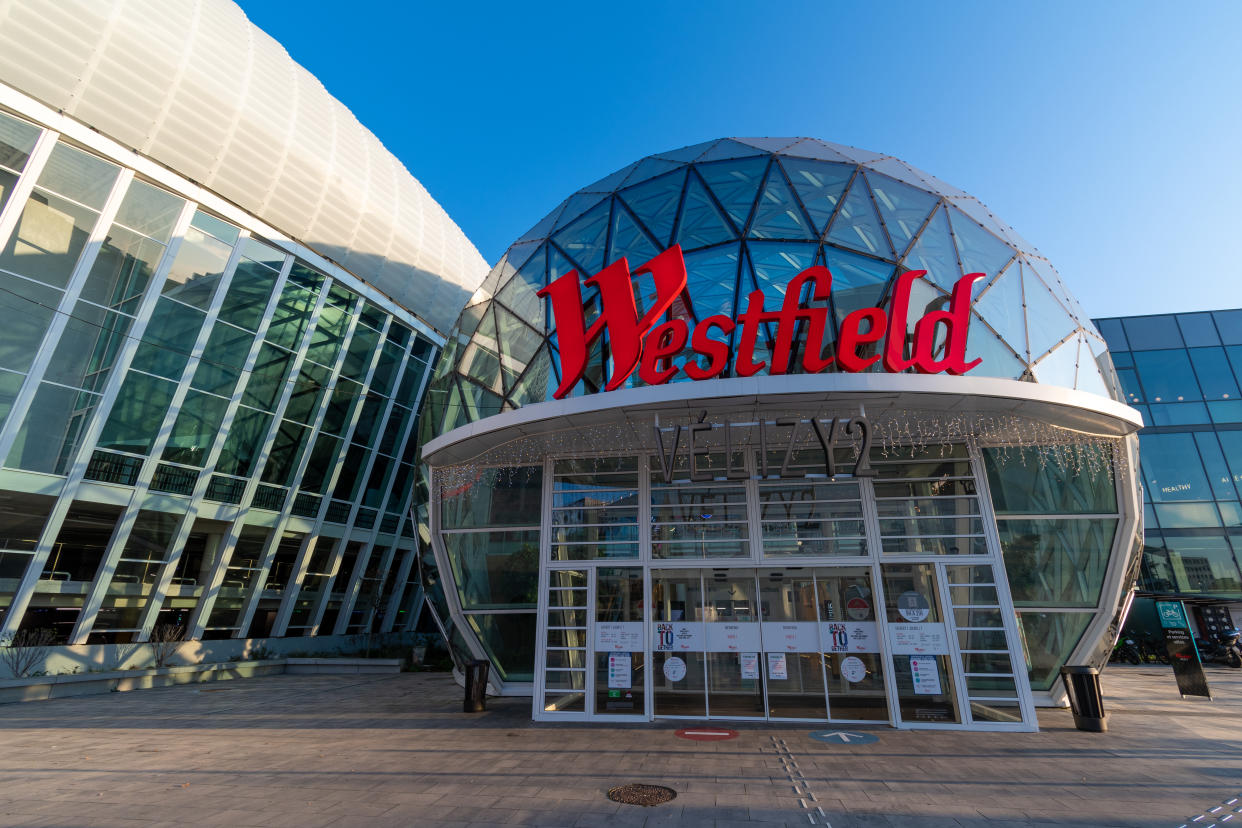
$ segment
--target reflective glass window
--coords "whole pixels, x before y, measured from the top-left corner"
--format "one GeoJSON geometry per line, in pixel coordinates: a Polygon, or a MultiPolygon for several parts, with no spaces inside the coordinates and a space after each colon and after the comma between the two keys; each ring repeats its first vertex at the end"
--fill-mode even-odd
{"type": "Polygon", "coordinates": [[[1067,662],[1093,617],[1091,613],[1048,613],[1033,611],[1018,612],[1019,627],[1025,643],[1024,650],[1027,656],[1030,681],[1033,690],[1048,690],[1060,679],[1060,667],[1067,662]]]}
{"type": "Polygon", "coordinates": [[[1214,347],[1210,348],[1193,348],[1188,351],[1205,400],[1239,398],[1239,389],[1229,362],[1223,348],[1214,347]]]}
{"type": "Polygon", "coordinates": [[[31,365],[63,295],[60,291],[0,272],[0,367],[25,372],[31,365]]]}
{"type": "Polygon", "coordinates": [[[31,471],[64,474],[80,448],[84,430],[99,403],[99,395],[44,382],[40,384],[6,461],[6,465],[31,471]]]}
{"type": "Polygon", "coordinates": [[[240,405],[225,442],[216,468],[220,473],[238,476],[248,476],[255,470],[254,465],[267,434],[272,415],[240,405]]]}
{"type": "Polygon", "coordinates": [[[242,399],[244,404],[268,411],[273,411],[285,387],[285,378],[294,355],[290,352],[265,342],[261,347],[245,388],[242,399]]]}
{"type": "Polygon", "coordinates": [[[356,495],[360,478],[366,466],[367,449],[352,443],[347,451],[335,486],[333,490],[333,498],[344,501],[353,501],[356,495]]]}
{"type": "Polygon", "coordinates": [[[266,266],[245,258],[241,258],[231,280],[219,312],[220,319],[252,331],[257,331],[278,279],[278,272],[266,266]]]}
{"type": "Polygon", "coordinates": [[[348,310],[331,304],[326,304],[321,310],[307,352],[306,358],[323,365],[330,366],[334,365],[348,330],[351,317],[348,310]]]}
{"type": "Polygon", "coordinates": [[[1221,344],[1211,313],[1178,314],[1177,318],[1182,337],[1187,347],[1206,346],[1213,346],[1221,344]]]}
{"type": "Polygon", "coordinates": [[[1170,402],[1201,399],[1202,395],[1194,377],[1187,351],[1183,349],[1135,352],[1136,367],[1147,397],[1146,402],[1170,402]]]}
{"type": "Polygon", "coordinates": [[[379,429],[379,423],[388,400],[368,392],[360,410],[352,437],[353,442],[369,447],[373,445],[379,429]]]}
{"type": "Polygon", "coordinates": [[[1183,536],[1164,532],[1164,545],[1177,588],[1187,592],[1217,594],[1242,591],[1242,579],[1239,575],[1238,565],[1228,540],[1222,535],[1205,536],[1201,535],[1183,536]]]}
{"type": "Polygon", "coordinates": [[[143,293],[162,257],[172,225],[184,204],[183,200],[141,181],[134,181],[127,192],[116,220],[108,232],[82,289],[81,298],[134,314],[143,293]]]}
{"type": "Polygon", "coordinates": [[[62,331],[44,376],[46,380],[94,391],[101,391],[132,323],[132,318],[80,301],[62,331]]]}
{"type": "Polygon", "coordinates": [[[504,614],[469,614],[467,619],[503,680],[513,682],[524,682],[533,681],[536,644],[537,614],[533,613],[508,613],[504,614]]]}
{"type": "Polygon", "coordinates": [[[1220,500],[1232,500],[1238,497],[1232,481],[1232,474],[1223,456],[1216,434],[1212,432],[1195,432],[1193,436],[1208,477],[1214,496],[1220,500]]]}
{"type": "Polygon", "coordinates": [[[314,293],[292,282],[288,282],[282,290],[267,331],[265,339],[289,349],[297,349],[309,324],[316,298],[314,293]]]}
{"type": "Polygon", "coordinates": [[[357,383],[344,379],[339,379],[327,407],[320,430],[326,433],[339,435],[348,427],[355,407],[362,401],[362,386],[357,383]]]}
{"type": "Polygon", "coordinates": [[[262,474],[262,482],[278,485],[288,485],[299,461],[310,430],[305,426],[285,420],[282,420],[277,430],[269,456],[262,474]]]}
{"type": "Polygon", "coordinates": [[[205,391],[226,396],[231,396],[240,377],[254,337],[253,333],[217,321],[213,326],[210,335],[191,382],[192,387],[205,391]]]}
{"type": "Polygon", "coordinates": [[[0,210],[7,203],[19,174],[24,168],[41,132],[38,127],[0,112],[0,210]]]}
{"type": "Polygon", "coordinates": [[[467,609],[510,608],[535,608],[537,603],[539,531],[532,530],[507,532],[451,532],[443,535],[444,544],[454,571],[463,607],[467,609]]]}
{"type": "Polygon", "coordinates": [[[1136,351],[1177,348],[1182,348],[1184,344],[1175,317],[1171,315],[1126,318],[1121,320],[1131,350],[1136,351]]]}
{"type": "Polygon", "coordinates": [[[997,514],[1109,514],[1117,512],[1115,484],[1110,474],[1111,458],[1106,451],[1083,447],[1033,447],[1024,449],[1006,448],[984,448],[983,453],[994,508],[997,514]]]}
{"type": "Polygon", "coordinates": [[[218,433],[229,404],[227,399],[195,391],[189,391],[179,411],[162,458],[166,461],[202,467],[218,433]]]}
{"type": "Polygon", "coordinates": [[[22,386],[24,379],[22,375],[7,371],[0,370],[0,426],[1,428],[11,412],[12,406],[22,386]]]}
{"type": "Polygon", "coordinates": [[[168,273],[162,291],[164,295],[205,311],[211,303],[215,291],[223,277],[232,249],[230,245],[192,226],[186,232],[176,256],[168,273]]]}
{"type": "Polygon", "coordinates": [[[132,368],[179,381],[192,352],[205,316],[203,312],[166,298],[161,298],[157,303],[131,363],[132,368]]]}
{"type": "Polygon", "coordinates": [[[1117,350],[1130,350],[1120,319],[1103,319],[1096,321],[1097,328],[1104,337],[1110,351],[1117,350]]]}
{"type": "Polygon", "coordinates": [[[341,369],[341,375],[353,379],[361,381],[365,379],[370,367],[372,355],[380,339],[379,333],[367,327],[359,326],[355,330],[348,347],[345,359],[341,369]]]}
{"type": "Polygon", "coordinates": [[[1065,520],[1043,519],[1005,519],[996,521],[1015,606],[1070,607],[1094,607],[1098,602],[1106,571],[1117,521],[1113,519],[1081,519],[1065,520]]]}
{"type": "Polygon", "coordinates": [[[174,383],[141,373],[131,372],[126,376],[98,442],[98,447],[144,455],[148,453],[157,435],[176,388],[174,383]]]}
{"type": "Polygon", "coordinates": [[[1148,434],[1140,434],[1140,459],[1148,496],[1155,502],[1171,502],[1193,500],[1209,500],[1212,496],[1211,490],[1198,457],[1193,436],[1189,434],[1148,434]]]}
{"type": "Polygon", "coordinates": [[[1212,315],[1219,331],[1222,343],[1226,345],[1242,345],[1242,310],[1213,311],[1212,315]]]}
{"type": "Polygon", "coordinates": [[[121,515],[122,508],[79,501],[75,501],[70,508],[45,565],[43,577],[49,580],[87,582],[93,580],[110,538],[117,519],[121,515]]]}
{"type": "Polygon", "coordinates": [[[335,463],[336,457],[342,441],[329,435],[321,434],[317,438],[300,482],[300,490],[323,494],[335,463]]]}
{"type": "Polygon", "coordinates": [[[284,413],[286,418],[299,422],[309,424],[315,416],[326,391],[326,386],[330,378],[330,371],[326,368],[304,361],[299,371],[284,413]]]}
{"type": "Polygon", "coordinates": [[[1199,424],[1205,424],[1211,422],[1208,407],[1202,402],[1183,402],[1181,403],[1163,403],[1155,404],[1145,407],[1147,413],[1144,417],[1144,425],[1159,426],[1169,426],[1199,424]]]}

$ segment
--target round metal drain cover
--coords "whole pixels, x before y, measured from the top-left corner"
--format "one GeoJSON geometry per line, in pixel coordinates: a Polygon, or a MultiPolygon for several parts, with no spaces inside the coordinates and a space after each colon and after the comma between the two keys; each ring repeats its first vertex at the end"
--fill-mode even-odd
{"type": "Polygon", "coordinates": [[[645,806],[656,806],[670,801],[676,797],[676,792],[670,788],[662,786],[645,784],[629,784],[611,788],[607,793],[609,799],[618,803],[645,806]]]}

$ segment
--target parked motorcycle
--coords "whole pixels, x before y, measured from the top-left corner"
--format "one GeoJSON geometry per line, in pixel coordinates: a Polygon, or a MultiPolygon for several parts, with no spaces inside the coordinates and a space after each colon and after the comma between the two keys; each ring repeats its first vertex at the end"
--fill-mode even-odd
{"type": "Polygon", "coordinates": [[[1219,640],[1205,638],[1197,641],[1201,661],[1208,663],[1221,663],[1233,668],[1242,668],[1242,648],[1239,644],[1239,639],[1242,635],[1239,630],[1233,629],[1222,634],[1219,640]]]}
{"type": "Polygon", "coordinates": [[[1109,661],[1116,662],[1127,662],[1133,665],[1139,665],[1144,661],[1142,652],[1134,639],[1127,638],[1117,642],[1109,661]]]}

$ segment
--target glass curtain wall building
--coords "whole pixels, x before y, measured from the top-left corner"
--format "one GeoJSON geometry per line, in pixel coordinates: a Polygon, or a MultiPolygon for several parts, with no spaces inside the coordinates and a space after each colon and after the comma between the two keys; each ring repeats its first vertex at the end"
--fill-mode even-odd
{"type": "Polygon", "coordinates": [[[120,73],[118,42],[149,41],[156,35],[141,4],[119,2],[106,9],[87,4],[15,10],[0,39],[13,46],[0,61],[0,384],[0,642],[29,630],[50,630],[56,644],[84,646],[147,641],[159,625],[179,627],[187,639],[270,639],[410,630],[422,604],[415,514],[417,415],[428,376],[443,344],[444,305],[478,283],[486,268],[471,245],[420,187],[346,111],[229,3],[184,10],[188,45],[211,46],[179,74],[169,71],[157,122],[132,117],[135,100],[107,98],[120,73]],[[71,83],[22,61],[20,43],[44,43],[110,14],[97,60],[71,83]],[[240,61],[247,82],[223,112],[195,78],[230,58],[228,43],[249,44],[240,61]],[[298,86],[298,105],[273,138],[253,99],[279,97],[282,83],[298,86]],[[297,151],[326,122],[339,123],[330,138],[341,151],[315,155],[306,167],[297,151]],[[245,165],[272,149],[282,152],[283,177],[247,173],[245,165]],[[213,116],[224,118],[233,130],[218,145],[197,147],[184,139],[209,140],[213,116]],[[398,206],[369,221],[386,200],[398,206]],[[198,182],[215,181],[227,199],[198,182]],[[361,155],[344,153],[354,138],[361,155]]]}
{"type": "Polygon", "coordinates": [[[1233,603],[1235,614],[1242,595],[1242,425],[1242,309],[1207,312],[1099,319],[1097,325],[1108,341],[1127,402],[1142,413],[1146,424],[1140,435],[1145,504],[1145,550],[1139,586],[1144,596],[1185,598],[1199,605],[1233,603]]]}
{"type": "Polygon", "coordinates": [[[643,159],[574,194],[509,249],[462,312],[431,380],[421,428],[431,478],[429,519],[433,554],[422,558],[430,602],[463,658],[490,658],[502,692],[531,695],[535,719],[747,718],[890,722],[898,727],[1032,728],[1034,704],[1058,702],[1061,665],[1103,662],[1137,570],[1140,509],[1134,471],[1138,414],[1124,405],[1104,341],[1046,258],[971,196],[891,157],[809,139],[720,139],[643,159]],[[906,356],[922,347],[944,359],[956,347],[970,366],[947,373],[935,359],[912,368],[906,356]],[[633,330],[646,336],[631,374],[617,376],[633,330]]]}

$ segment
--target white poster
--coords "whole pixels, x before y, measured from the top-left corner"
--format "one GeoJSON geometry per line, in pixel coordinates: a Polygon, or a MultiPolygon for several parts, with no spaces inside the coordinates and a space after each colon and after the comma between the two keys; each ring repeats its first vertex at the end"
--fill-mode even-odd
{"type": "Polygon", "coordinates": [[[892,645],[892,652],[896,655],[948,655],[949,645],[944,623],[915,623],[913,624],[889,624],[888,628],[892,645]]]}
{"type": "Polygon", "coordinates": [[[635,652],[643,652],[643,622],[600,622],[595,624],[595,651],[600,652],[614,651],[635,652]]]}
{"type": "Polygon", "coordinates": [[[699,622],[689,622],[675,621],[673,622],[655,622],[653,629],[653,650],[660,652],[690,651],[699,652],[703,651],[703,624],[699,622]]]}
{"type": "Polygon", "coordinates": [[[848,656],[842,660],[840,667],[840,671],[843,678],[848,682],[853,683],[857,683],[863,680],[866,676],[866,667],[863,661],[855,656],[848,656]]]}
{"type": "Polygon", "coordinates": [[[769,678],[775,680],[783,680],[788,678],[786,656],[784,653],[767,653],[768,672],[769,678]]]}
{"type": "Polygon", "coordinates": [[[708,652],[746,652],[762,650],[760,624],[756,622],[722,623],[713,622],[706,624],[706,648],[708,652]]]}
{"type": "Polygon", "coordinates": [[[880,653],[876,621],[849,621],[847,622],[822,622],[821,627],[821,635],[824,646],[823,652],[846,653],[880,653]]]}
{"type": "Polygon", "coordinates": [[[631,655],[627,653],[613,653],[608,656],[608,689],[632,689],[632,670],[631,655]]]}
{"type": "Polygon", "coordinates": [[[933,656],[910,656],[910,664],[913,686],[915,694],[938,695],[942,693],[938,669],[937,658],[933,656]]]}
{"type": "Polygon", "coordinates": [[[778,651],[811,653],[820,651],[818,630],[815,622],[763,622],[761,628],[763,649],[767,651],[778,651]]]}
{"type": "Polygon", "coordinates": [[[680,681],[685,677],[687,669],[685,661],[679,657],[672,656],[667,658],[663,666],[663,672],[666,678],[671,682],[676,682],[680,681]]]}
{"type": "Polygon", "coordinates": [[[759,654],[756,652],[741,653],[740,659],[741,663],[741,676],[743,680],[751,680],[760,678],[759,669],[759,654]]]}

